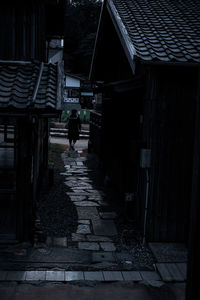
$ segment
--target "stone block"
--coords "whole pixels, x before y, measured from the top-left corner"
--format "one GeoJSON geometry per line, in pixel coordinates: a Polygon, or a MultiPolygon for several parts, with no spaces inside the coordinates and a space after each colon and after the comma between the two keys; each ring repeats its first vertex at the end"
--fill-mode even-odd
{"type": "Polygon", "coordinates": [[[64,281],[64,275],[65,277],[64,271],[46,271],[46,280],[49,281],[64,281]]]}
{"type": "Polygon", "coordinates": [[[105,251],[116,251],[116,247],[115,247],[114,243],[110,242],[101,242],[100,244],[101,248],[105,251]]]}
{"type": "Polygon", "coordinates": [[[79,224],[77,228],[77,229],[76,233],[85,234],[91,233],[90,226],[88,225],[83,224],[79,224]]]}
{"type": "Polygon", "coordinates": [[[72,233],[72,241],[74,242],[87,241],[87,240],[84,234],[74,233],[72,233]]]}
{"type": "Polygon", "coordinates": [[[65,281],[75,281],[84,280],[84,276],[82,271],[66,271],[65,274],[65,281]]]}
{"type": "Polygon", "coordinates": [[[29,281],[44,281],[46,278],[46,272],[44,271],[27,271],[26,274],[26,280],[29,281]]]}
{"type": "Polygon", "coordinates": [[[93,220],[99,219],[99,215],[96,207],[77,207],[78,218],[82,220],[84,219],[88,219],[93,220]]]}
{"type": "Polygon", "coordinates": [[[99,219],[99,220],[92,221],[93,228],[95,235],[112,236],[118,235],[117,234],[116,226],[112,220],[103,220],[99,219]]]}
{"type": "Polygon", "coordinates": [[[141,281],[142,279],[141,274],[140,276],[140,272],[136,271],[122,271],[122,274],[124,278],[124,280],[129,281],[141,281]]]}
{"type": "Polygon", "coordinates": [[[91,235],[87,235],[87,240],[93,242],[112,242],[112,240],[108,237],[103,236],[91,235]]]}
{"type": "Polygon", "coordinates": [[[26,273],[28,272],[24,271],[8,271],[6,275],[6,280],[11,281],[24,281],[26,278],[26,273]]]}
{"type": "Polygon", "coordinates": [[[88,272],[84,272],[85,280],[104,281],[103,273],[99,271],[92,271],[88,272]]]}
{"type": "Polygon", "coordinates": [[[79,249],[86,250],[98,251],[99,249],[99,244],[94,242],[79,242],[78,245],[79,249]]]}
{"type": "Polygon", "coordinates": [[[75,202],[74,200],[74,204],[77,206],[84,207],[95,207],[100,206],[98,203],[90,201],[79,201],[75,202]]]}
{"type": "Polygon", "coordinates": [[[105,281],[122,281],[124,280],[121,272],[119,271],[103,271],[103,273],[105,281]]]}

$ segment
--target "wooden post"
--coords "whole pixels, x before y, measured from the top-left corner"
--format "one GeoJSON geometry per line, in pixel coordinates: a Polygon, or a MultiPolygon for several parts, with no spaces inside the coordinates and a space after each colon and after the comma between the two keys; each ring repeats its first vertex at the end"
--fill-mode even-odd
{"type": "Polygon", "coordinates": [[[198,90],[196,100],[196,114],[194,148],[193,172],[192,185],[191,211],[190,218],[189,244],[188,268],[187,279],[186,300],[196,300],[199,292],[199,281],[198,274],[200,266],[200,219],[199,215],[200,211],[200,183],[199,185],[200,179],[200,69],[199,67],[198,78],[198,90]]]}

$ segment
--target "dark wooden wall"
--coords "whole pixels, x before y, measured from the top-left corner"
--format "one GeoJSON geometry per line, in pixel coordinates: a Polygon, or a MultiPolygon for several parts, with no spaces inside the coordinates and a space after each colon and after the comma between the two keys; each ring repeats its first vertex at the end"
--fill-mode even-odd
{"type": "MultiPolygon", "coordinates": [[[[124,201],[126,192],[135,194],[137,189],[137,182],[138,166],[140,143],[140,134],[141,130],[140,125],[140,116],[143,102],[142,95],[143,93],[141,89],[135,90],[136,91],[118,93],[111,91],[107,91],[103,102],[102,129],[101,161],[105,175],[109,176],[111,180],[112,192],[111,198],[121,207],[124,206],[124,201]]],[[[135,213],[133,210],[129,212],[132,218],[135,213]]],[[[134,206],[134,203],[130,204],[134,206]]]]}
{"type": "Polygon", "coordinates": [[[44,5],[37,2],[37,0],[35,4],[29,2],[25,4],[21,5],[17,2],[12,5],[8,2],[7,6],[5,3],[1,8],[0,13],[0,40],[3,41],[0,45],[0,59],[14,60],[28,60],[35,59],[43,61],[46,60],[45,29],[45,10],[44,5]]]}
{"type": "Polygon", "coordinates": [[[151,149],[151,167],[149,171],[150,181],[147,235],[149,241],[178,242],[188,242],[189,213],[191,198],[192,172],[195,110],[195,101],[197,86],[197,72],[195,68],[183,67],[167,67],[149,66],[144,69],[145,78],[143,90],[115,92],[111,89],[105,89],[104,94],[102,119],[100,160],[103,166],[104,175],[111,176],[113,194],[112,198],[124,204],[124,198],[126,191],[134,194],[132,215],[141,229],[143,229],[146,185],[146,179],[145,170],[140,168],[140,149],[144,148],[151,149]]]}
{"type": "Polygon", "coordinates": [[[16,141],[16,162],[17,184],[17,240],[28,240],[32,231],[32,223],[31,225],[33,214],[32,206],[32,202],[33,180],[32,155],[32,136],[31,134],[32,130],[32,126],[28,118],[21,118],[17,120],[17,124],[16,128],[17,132],[16,141]]]}
{"type": "Polygon", "coordinates": [[[152,166],[150,170],[149,216],[148,223],[148,238],[152,241],[173,241],[180,242],[187,241],[187,234],[189,217],[188,213],[190,205],[192,174],[194,130],[195,97],[197,81],[197,74],[194,69],[186,68],[164,67],[160,68],[150,67],[146,72],[145,106],[144,111],[143,142],[146,147],[151,149],[152,153],[152,166]]]}
{"type": "Polygon", "coordinates": [[[48,161],[48,153],[47,149],[48,145],[48,120],[44,118],[34,120],[34,122],[27,117],[18,119],[16,128],[17,132],[16,141],[16,163],[17,185],[17,233],[18,240],[33,240],[33,223],[35,219],[35,213],[36,203],[42,178],[47,167],[48,161]]]}

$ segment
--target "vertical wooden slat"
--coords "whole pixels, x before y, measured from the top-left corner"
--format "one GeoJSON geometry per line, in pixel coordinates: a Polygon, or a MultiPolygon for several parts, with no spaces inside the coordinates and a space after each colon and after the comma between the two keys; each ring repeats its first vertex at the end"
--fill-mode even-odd
{"type": "MultiPolygon", "coordinates": [[[[192,77],[190,81],[186,83],[186,79],[180,75],[177,69],[174,70],[177,72],[176,80],[169,79],[153,67],[148,69],[147,79],[148,81],[146,89],[151,98],[146,99],[146,109],[144,115],[144,139],[152,151],[152,167],[150,172],[151,176],[150,196],[149,235],[150,240],[159,241],[187,241],[186,224],[185,219],[188,219],[188,211],[189,195],[191,180],[191,172],[190,165],[192,160],[191,145],[193,138],[193,113],[194,92],[190,92],[190,101],[188,98],[189,93],[187,90],[194,91],[192,77]],[[190,117],[187,119],[187,114],[188,106],[190,106],[190,117]],[[185,84],[181,83],[183,79],[185,84]],[[186,92],[183,91],[186,87],[186,92]]],[[[191,70],[191,76],[194,76],[191,70]]]]}

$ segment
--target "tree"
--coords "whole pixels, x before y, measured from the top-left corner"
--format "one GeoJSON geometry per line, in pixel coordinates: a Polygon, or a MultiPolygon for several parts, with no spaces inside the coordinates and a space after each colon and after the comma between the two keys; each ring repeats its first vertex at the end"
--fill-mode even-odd
{"type": "Polygon", "coordinates": [[[65,68],[73,73],[77,73],[85,75],[88,75],[90,67],[94,46],[96,35],[102,3],[102,1],[98,0],[76,0],[72,1],[67,1],[65,15],[65,43],[64,52],[65,68]]]}

